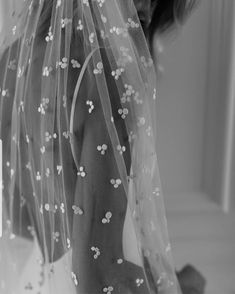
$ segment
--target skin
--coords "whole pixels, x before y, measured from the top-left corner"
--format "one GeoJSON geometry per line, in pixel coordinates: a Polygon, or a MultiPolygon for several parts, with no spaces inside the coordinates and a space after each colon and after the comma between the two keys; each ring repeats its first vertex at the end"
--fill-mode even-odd
{"type": "MultiPolygon", "coordinates": [[[[70,170],[69,175],[65,180],[67,206],[71,208],[74,203],[83,206],[86,213],[81,220],[74,216],[72,208],[68,213],[69,226],[73,236],[73,255],[76,262],[73,266],[74,271],[79,273],[81,282],[78,291],[83,294],[93,293],[95,289],[101,288],[107,282],[119,280],[119,293],[124,294],[143,294],[148,293],[146,287],[136,288],[133,277],[144,278],[141,262],[137,246],[137,242],[133,224],[125,193],[122,187],[118,192],[109,185],[105,185],[110,174],[117,178],[119,176],[115,160],[111,150],[108,156],[104,158],[98,157],[93,147],[103,142],[107,142],[108,146],[112,150],[110,140],[107,134],[103,131],[106,127],[99,100],[95,101],[95,97],[99,97],[96,85],[88,87],[85,83],[81,87],[75,111],[74,130],[75,137],[76,155],[80,162],[84,162],[93,169],[87,172],[92,175],[92,183],[91,187],[83,185],[77,178],[77,171],[73,163],[71,163],[70,146],[62,146],[62,152],[69,155],[65,158],[66,170],[70,170]],[[90,259],[91,240],[99,244],[110,244],[105,260],[100,264],[94,265],[94,261],[90,259]],[[112,222],[113,229],[107,235],[106,228],[100,221],[100,217],[107,210],[117,211],[118,215],[113,217],[112,222]],[[85,101],[93,97],[96,108],[92,116],[86,114],[88,109],[84,109],[85,101]],[[121,269],[112,261],[114,257],[123,258],[125,261],[121,269]],[[78,264],[82,264],[84,271],[80,273],[78,264]],[[104,277],[96,275],[102,272],[106,273],[104,277]],[[87,232],[91,233],[87,237],[87,232]],[[89,277],[93,277],[92,282],[89,277]],[[102,280],[108,278],[108,281],[102,280]]],[[[60,241],[56,242],[52,254],[51,241],[51,231],[46,229],[50,226],[50,220],[45,214],[45,243],[41,237],[41,232],[36,231],[41,249],[45,251],[45,244],[49,255],[54,261],[59,260],[65,254],[63,245],[60,241]]],[[[127,133],[124,122],[120,117],[114,117],[116,128],[121,145],[127,146],[124,158],[128,175],[131,167],[131,160],[127,133]]],[[[37,72],[41,72],[46,46],[46,42],[38,37],[35,42],[37,49],[32,57],[32,74],[37,77],[37,72]]],[[[26,111],[31,114],[36,110],[37,98],[41,96],[41,86],[36,79],[30,81],[32,92],[28,95],[36,99],[26,111]]],[[[112,96],[111,104],[115,114],[120,106],[120,99],[119,94],[116,90],[112,77],[108,75],[107,80],[112,96]]],[[[37,223],[30,183],[24,182],[23,191],[35,222],[37,223]]],[[[32,121],[30,115],[30,122],[28,132],[30,138],[34,138],[34,144],[39,144],[36,139],[40,137],[39,122],[37,116],[32,121]]],[[[143,20],[149,18],[149,10],[140,1],[136,5],[143,20]]],[[[72,47],[71,52],[71,59],[84,60],[84,56],[72,47]]],[[[76,74],[70,74],[68,89],[74,89],[77,79],[76,74]]],[[[5,130],[9,133],[12,104],[6,108],[9,115],[6,121],[9,128],[5,130]]],[[[23,221],[24,229],[30,222],[29,217],[26,210],[23,221]]],[[[71,106],[73,92],[69,92],[68,110],[71,106]]],[[[9,158],[9,148],[4,146],[5,158],[9,158]]],[[[57,225],[60,226],[59,218],[55,217],[55,232],[57,225]]],[[[28,237],[27,232],[18,232],[18,227],[15,232],[28,237]]],[[[55,145],[54,154],[59,152],[59,147],[55,145]]],[[[104,55],[104,67],[108,68],[104,55]]],[[[27,170],[23,170],[23,178],[28,179],[24,174],[27,170]]]]}

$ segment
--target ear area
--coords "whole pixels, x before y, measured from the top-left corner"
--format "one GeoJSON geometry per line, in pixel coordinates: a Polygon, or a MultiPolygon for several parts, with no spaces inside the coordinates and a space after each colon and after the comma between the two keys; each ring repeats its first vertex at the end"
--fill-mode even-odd
{"type": "Polygon", "coordinates": [[[142,24],[144,24],[147,28],[151,21],[151,0],[133,0],[134,3],[139,16],[139,18],[142,24]]]}

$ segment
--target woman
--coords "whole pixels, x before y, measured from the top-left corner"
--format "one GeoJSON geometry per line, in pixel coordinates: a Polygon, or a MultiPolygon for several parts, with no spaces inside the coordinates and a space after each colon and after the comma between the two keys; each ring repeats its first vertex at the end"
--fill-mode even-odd
{"type": "Polygon", "coordinates": [[[0,68],[1,110],[0,138],[3,142],[3,177],[4,233],[0,243],[1,248],[0,263],[3,269],[0,278],[1,293],[76,293],[81,294],[116,293],[125,294],[180,293],[171,257],[155,148],[156,139],[155,106],[157,91],[155,86],[156,78],[146,39],[152,44],[154,31],[161,32],[181,21],[191,9],[194,1],[86,0],[51,0],[39,1],[23,1],[22,6],[9,13],[11,29],[1,31],[1,64],[0,68]]]}

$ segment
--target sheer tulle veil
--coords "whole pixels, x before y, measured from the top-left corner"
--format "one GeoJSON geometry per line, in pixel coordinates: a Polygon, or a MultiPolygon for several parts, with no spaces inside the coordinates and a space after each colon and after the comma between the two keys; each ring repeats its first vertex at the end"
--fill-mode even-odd
{"type": "MultiPolygon", "coordinates": [[[[35,262],[41,277],[38,287],[48,287],[47,293],[61,293],[53,291],[62,282],[55,278],[56,262],[63,262],[63,283],[68,285],[66,293],[96,294],[101,293],[123,294],[132,293],[180,293],[172,260],[156,154],[156,113],[157,92],[154,66],[133,0],[60,0],[54,1],[24,0],[21,7],[8,14],[7,29],[2,29],[0,37],[0,137],[3,143],[3,235],[0,240],[0,293],[19,293],[15,287],[21,283],[20,279],[25,258],[30,256],[30,244],[36,243],[41,254],[35,262]],[[143,276],[134,276],[127,279],[126,272],[132,271],[132,265],[127,263],[118,242],[122,235],[119,231],[127,205],[130,210],[135,232],[143,276]],[[117,241],[111,242],[117,236],[117,241]]],[[[23,285],[24,293],[30,293],[34,289],[32,283],[23,285]]]]}

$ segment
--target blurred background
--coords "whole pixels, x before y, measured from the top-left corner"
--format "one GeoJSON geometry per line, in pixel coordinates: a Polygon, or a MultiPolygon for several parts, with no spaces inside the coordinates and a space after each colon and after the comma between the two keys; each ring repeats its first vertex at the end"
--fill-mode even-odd
{"type": "Polygon", "coordinates": [[[158,102],[157,106],[158,138],[157,147],[160,172],[165,199],[168,223],[176,267],[179,270],[185,263],[190,263],[200,270],[207,280],[206,294],[235,294],[235,142],[235,0],[203,0],[183,27],[164,36],[156,36],[154,45],[155,49],[155,56],[158,66],[158,102]]]}

